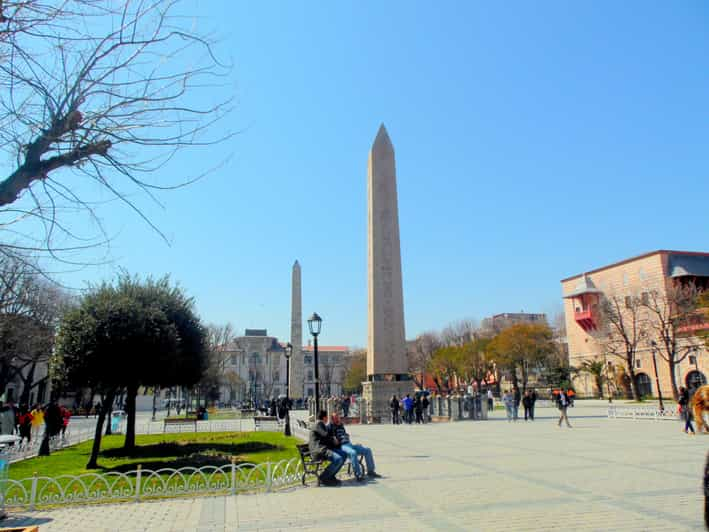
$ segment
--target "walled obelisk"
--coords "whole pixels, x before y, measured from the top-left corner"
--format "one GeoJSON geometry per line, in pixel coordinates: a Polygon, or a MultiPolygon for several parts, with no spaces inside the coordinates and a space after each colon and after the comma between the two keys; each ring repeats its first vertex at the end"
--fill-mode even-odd
{"type": "Polygon", "coordinates": [[[368,405],[367,411],[370,422],[383,422],[389,418],[389,402],[393,394],[400,397],[413,391],[413,383],[408,372],[405,337],[402,277],[396,175],[394,150],[385,127],[381,125],[369,154],[368,173],[368,327],[367,380],[363,385],[363,395],[368,405]]]}
{"type": "Polygon", "coordinates": [[[304,363],[302,349],[302,320],[301,277],[301,269],[298,261],[296,260],[293,266],[292,273],[292,298],[291,321],[291,337],[290,342],[293,348],[290,365],[289,386],[288,394],[291,399],[298,399],[303,398],[304,382],[304,363]]]}

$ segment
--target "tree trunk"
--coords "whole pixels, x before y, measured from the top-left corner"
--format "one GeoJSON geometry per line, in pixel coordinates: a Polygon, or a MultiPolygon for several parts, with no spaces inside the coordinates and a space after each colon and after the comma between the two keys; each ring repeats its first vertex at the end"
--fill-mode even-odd
{"type": "Polygon", "coordinates": [[[628,355],[626,360],[628,372],[629,379],[629,383],[633,400],[640,401],[640,396],[637,388],[637,384],[633,364],[634,361],[632,355],[628,355]]]}
{"type": "Polygon", "coordinates": [[[113,400],[111,400],[108,406],[107,419],[105,435],[112,435],[112,429],[111,424],[112,426],[111,420],[113,408],[113,400]]]}
{"type": "Polygon", "coordinates": [[[127,417],[126,434],[123,449],[126,451],[132,451],[135,447],[135,429],[136,407],[136,399],[138,391],[138,385],[129,385],[126,390],[126,409],[127,417]]]}
{"type": "Polygon", "coordinates": [[[23,388],[22,393],[19,400],[19,404],[29,405],[30,399],[30,394],[32,387],[32,382],[34,379],[34,375],[36,368],[36,362],[33,362],[30,367],[27,374],[26,378],[23,378],[23,388]]]}
{"type": "Polygon", "coordinates": [[[679,394],[676,379],[675,370],[676,362],[671,357],[668,363],[670,375],[670,379],[673,397],[676,402],[679,398],[679,394]]]}
{"type": "Polygon", "coordinates": [[[115,395],[115,390],[110,390],[103,399],[102,404],[97,421],[92,449],[89,461],[86,466],[86,469],[98,469],[97,461],[102,437],[103,422],[105,421],[107,412],[109,408],[108,405],[112,405],[115,395]]]}
{"type": "Polygon", "coordinates": [[[596,375],[595,377],[596,383],[596,387],[597,385],[599,395],[599,399],[603,399],[603,380],[601,375],[596,375]]]}

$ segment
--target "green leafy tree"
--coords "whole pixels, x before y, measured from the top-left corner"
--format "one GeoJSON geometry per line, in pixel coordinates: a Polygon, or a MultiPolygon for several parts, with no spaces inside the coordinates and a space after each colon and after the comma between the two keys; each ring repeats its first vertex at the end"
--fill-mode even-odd
{"type": "Polygon", "coordinates": [[[600,360],[583,360],[577,369],[578,373],[585,373],[589,375],[594,379],[594,383],[598,392],[599,398],[603,400],[603,387],[605,380],[605,374],[607,370],[607,364],[600,360]]]}
{"type": "Polygon", "coordinates": [[[547,325],[526,323],[519,323],[506,328],[494,337],[490,343],[489,348],[498,366],[504,367],[509,370],[514,385],[518,385],[518,370],[522,375],[522,388],[525,389],[528,381],[529,367],[539,367],[556,352],[557,347],[553,339],[553,332],[547,325]]]}
{"type": "Polygon", "coordinates": [[[431,358],[428,365],[428,371],[432,376],[439,393],[444,389],[448,389],[451,379],[456,376],[461,366],[462,350],[461,346],[450,345],[437,349],[431,358]]]}
{"type": "Polygon", "coordinates": [[[345,372],[343,383],[343,390],[348,393],[360,393],[362,388],[362,384],[366,379],[366,350],[359,350],[354,352],[350,358],[348,366],[345,372]]]}
{"type": "Polygon", "coordinates": [[[61,323],[56,353],[52,366],[55,380],[75,388],[90,388],[101,395],[101,404],[92,453],[86,468],[96,468],[103,424],[119,389],[126,388],[126,408],[128,419],[124,448],[131,450],[135,444],[135,399],[139,386],[192,385],[200,379],[206,364],[205,331],[193,309],[193,301],[166,279],[141,281],[137,278],[122,276],[115,285],[104,283],[84,296],[79,307],[67,313],[61,323]]]}

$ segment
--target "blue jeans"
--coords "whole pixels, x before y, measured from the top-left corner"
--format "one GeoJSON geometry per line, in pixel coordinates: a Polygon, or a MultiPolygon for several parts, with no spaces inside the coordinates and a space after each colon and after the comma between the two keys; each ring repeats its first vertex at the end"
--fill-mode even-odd
{"type": "Polygon", "coordinates": [[[327,451],[326,457],[330,462],[330,463],[321,474],[321,477],[325,479],[330,479],[334,478],[344,464],[347,455],[339,449],[335,449],[327,451]]]}
{"type": "Polygon", "coordinates": [[[505,404],[505,407],[508,421],[512,421],[514,413],[513,412],[513,405],[509,404],[505,404]]]}
{"type": "Polygon", "coordinates": [[[361,445],[348,443],[346,444],[342,444],[339,450],[343,451],[349,459],[354,471],[356,477],[361,477],[364,473],[361,468],[360,464],[357,458],[357,454],[364,455],[367,469],[367,473],[373,473],[375,470],[375,466],[373,456],[371,449],[361,445]]]}

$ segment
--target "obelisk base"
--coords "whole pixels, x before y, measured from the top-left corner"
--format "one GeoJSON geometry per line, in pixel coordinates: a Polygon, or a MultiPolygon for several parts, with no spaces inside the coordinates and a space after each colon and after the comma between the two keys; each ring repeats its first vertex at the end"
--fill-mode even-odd
{"type": "Polygon", "coordinates": [[[414,388],[414,380],[406,381],[369,381],[363,382],[363,397],[366,402],[367,423],[391,423],[391,415],[390,402],[393,394],[400,400],[409,393],[413,398],[414,388]]]}

